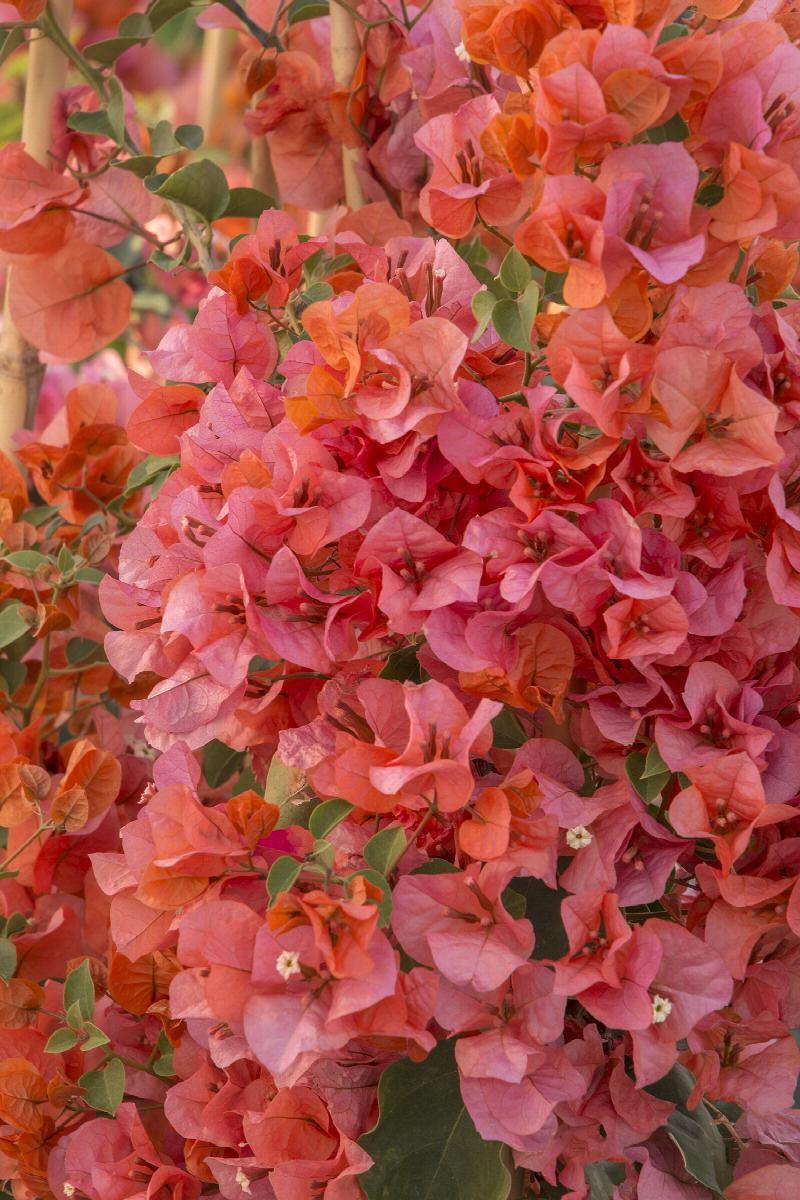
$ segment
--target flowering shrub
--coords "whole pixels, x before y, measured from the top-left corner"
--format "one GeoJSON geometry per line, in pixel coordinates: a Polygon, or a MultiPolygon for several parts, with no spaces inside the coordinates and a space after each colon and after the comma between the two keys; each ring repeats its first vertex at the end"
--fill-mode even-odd
{"type": "MultiPolygon", "coordinates": [[[[0,152],[0,248],[11,265],[11,314],[26,339],[60,362],[86,356],[129,326],[128,250],[146,245],[148,278],[174,298],[175,316],[146,358],[128,346],[129,381],[99,382],[82,366],[52,423],[19,450],[38,502],[9,458],[0,459],[0,686],[0,822],[7,835],[0,875],[0,1174],[14,1198],[268,1200],[488,1200],[540,1196],[578,1200],[793,1200],[800,1187],[800,988],[800,669],[800,356],[797,14],[786,6],[562,3],[361,2],[336,13],[295,2],[211,5],[203,23],[237,26],[246,128],[266,140],[280,200],[230,183],[212,159],[184,161],[195,127],[142,127],[106,65],[74,102],[57,168],[41,168],[16,144],[0,152]],[[359,53],[346,87],[327,61],[344,10],[359,53]],[[340,206],[311,234],[303,209],[340,206]],[[99,239],[97,205],[117,231],[99,239]]],[[[189,6],[158,0],[125,20],[104,64],[189,6]]],[[[16,5],[30,23],[42,6],[16,5]]]]}

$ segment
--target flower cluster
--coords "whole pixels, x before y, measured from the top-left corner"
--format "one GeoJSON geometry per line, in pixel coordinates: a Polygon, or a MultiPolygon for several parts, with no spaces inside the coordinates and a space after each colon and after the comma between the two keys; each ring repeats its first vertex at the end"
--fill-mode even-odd
{"type": "MultiPolygon", "coordinates": [[[[401,1080],[456,1088],[473,1136],[449,1194],[426,1181],[420,1195],[478,1197],[462,1173],[483,1154],[485,1194],[631,1200],[791,1200],[800,1182],[800,1116],[793,1106],[800,1059],[800,784],[800,299],[796,290],[800,233],[800,56],[795,12],[717,1],[620,5],[537,0],[412,4],[365,0],[358,5],[362,55],[350,90],[336,89],[313,58],[329,27],[317,13],[288,23],[274,61],[250,52],[253,132],[266,133],[284,203],[335,205],[351,168],[370,202],[310,237],[288,211],[270,207],[213,270],[193,322],[173,325],[138,375],[127,440],[92,388],[67,400],[68,447],[28,446],[22,454],[44,499],[78,526],[119,513],[125,533],[99,591],[119,724],[58,748],[58,769],[37,773],[34,733],[9,729],[0,821],[18,838],[27,873],[0,888],[40,893],[50,922],[74,920],[79,937],[56,964],[11,926],[21,965],[0,998],[13,1056],[0,1065],[0,1162],[22,1200],[50,1192],[83,1200],[257,1196],[261,1200],[396,1200],[410,1194],[409,1148],[380,1154],[404,1119],[401,1080]],[[136,729],[158,756],[126,791],[105,734],[127,747],[136,729]],[[148,506],[120,480],[133,466],[153,493],[148,506]],[[60,835],[37,845],[42,816],[60,835]]],[[[13,608],[32,630],[60,619],[40,587],[13,608]]],[[[0,514],[21,547],[22,484],[6,472],[0,514]]],[[[27,721],[42,708],[35,681],[21,708],[27,721]]],[[[44,216],[66,211],[48,180],[44,216]]]]}

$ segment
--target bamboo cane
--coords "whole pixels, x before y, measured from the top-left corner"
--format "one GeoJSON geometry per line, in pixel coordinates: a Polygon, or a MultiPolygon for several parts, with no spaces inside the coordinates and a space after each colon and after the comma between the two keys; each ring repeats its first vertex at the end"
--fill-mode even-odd
{"type": "MultiPolygon", "coordinates": [[[[336,86],[350,88],[360,58],[361,48],[356,27],[356,23],[352,13],[334,0],[330,7],[331,64],[336,86]]],[[[359,158],[359,150],[344,146],[342,152],[346,204],[352,209],[360,208],[364,202],[363,191],[355,168],[359,158]]]]}
{"type": "MultiPolygon", "coordinates": [[[[12,435],[33,421],[44,369],[36,350],[21,337],[11,317],[9,304],[10,282],[13,267],[7,273],[2,335],[0,339],[0,448],[7,452],[13,450],[12,435]]],[[[28,62],[22,133],[22,140],[28,153],[43,166],[50,166],[49,153],[52,142],[53,108],[57,95],[66,83],[67,59],[49,38],[40,35],[31,43],[28,62]]],[[[72,13],[72,0],[51,0],[52,14],[61,29],[68,34],[72,13]]]]}
{"type": "Polygon", "coordinates": [[[231,53],[236,37],[235,31],[227,28],[212,28],[205,32],[203,40],[197,115],[197,122],[205,132],[207,141],[213,145],[212,131],[221,109],[222,92],[229,72],[231,53]]]}

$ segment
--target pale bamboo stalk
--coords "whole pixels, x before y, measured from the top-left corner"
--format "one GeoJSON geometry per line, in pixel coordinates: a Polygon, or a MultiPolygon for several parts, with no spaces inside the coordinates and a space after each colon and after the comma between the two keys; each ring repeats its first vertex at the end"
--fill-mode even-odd
{"type": "MultiPolygon", "coordinates": [[[[349,11],[333,0],[330,7],[331,64],[335,82],[339,87],[350,88],[360,58],[361,50],[355,19],[349,11]]],[[[365,201],[356,168],[359,158],[359,150],[344,146],[342,152],[346,204],[352,209],[360,208],[365,201]]]]}
{"type": "Polygon", "coordinates": [[[278,203],[280,202],[279,190],[273,166],[267,137],[264,135],[253,139],[251,147],[251,178],[253,187],[263,192],[278,203]]]}
{"type": "MultiPolygon", "coordinates": [[[[0,339],[0,448],[7,452],[13,452],[12,435],[33,422],[44,369],[39,360],[38,352],[21,337],[11,317],[9,303],[10,283],[13,267],[7,273],[2,335],[0,339]]],[[[52,144],[53,110],[57,95],[66,83],[67,59],[48,37],[37,35],[29,49],[22,133],[22,140],[28,153],[43,166],[50,166],[49,152],[52,144]]],[[[72,0],[51,0],[52,15],[67,37],[72,14],[72,0]]]]}
{"type": "Polygon", "coordinates": [[[212,131],[221,111],[223,89],[228,76],[232,51],[236,36],[235,30],[224,28],[213,28],[205,31],[203,40],[197,114],[197,123],[203,128],[208,142],[213,145],[212,131]]]}

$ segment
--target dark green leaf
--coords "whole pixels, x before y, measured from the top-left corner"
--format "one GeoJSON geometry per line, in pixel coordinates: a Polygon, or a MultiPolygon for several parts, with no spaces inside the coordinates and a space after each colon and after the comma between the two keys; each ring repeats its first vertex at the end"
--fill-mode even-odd
{"type": "Polygon", "coordinates": [[[75,564],[75,558],[67,545],[63,544],[59,550],[56,561],[56,567],[62,576],[71,572],[75,564]]]}
{"type": "Polygon", "coordinates": [[[731,1169],[728,1163],[724,1138],[707,1105],[702,1100],[695,1108],[689,1109],[686,1105],[695,1083],[692,1073],[680,1064],[676,1064],[667,1075],[656,1083],[647,1086],[645,1090],[660,1098],[676,1104],[676,1108],[667,1120],[665,1131],[678,1148],[686,1169],[693,1178],[709,1189],[712,1196],[719,1197],[731,1181],[731,1169]]]}
{"type": "Polygon", "coordinates": [[[181,146],[193,150],[198,149],[204,140],[204,131],[200,125],[192,124],[181,124],[175,128],[175,137],[181,146]]]}
{"type": "Polygon", "coordinates": [[[16,26],[4,35],[0,44],[0,66],[25,42],[25,32],[22,27],[16,26]]]}
{"type": "Polygon", "coordinates": [[[527,735],[512,710],[505,706],[502,711],[491,721],[494,734],[494,745],[499,748],[512,749],[520,747],[526,740],[527,735]]]}
{"type": "Polygon", "coordinates": [[[155,1061],[152,1069],[159,1077],[166,1078],[172,1078],[175,1074],[175,1070],[173,1060],[173,1051],[171,1047],[170,1050],[155,1061]]]}
{"type": "Polygon", "coordinates": [[[230,194],[225,175],[221,168],[207,158],[180,168],[168,177],[157,189],[157,194],[167,199],[192,209],[210,221],[214,221],[224,214],[228,203],[230,194]]]}
{"type": "Polygon", "coordinates": [[[119,1058],[112,1058],[104,1068],[88,1072],[80,1077],[79,1083],[85,1090],[84,1098],[89,1105],[96,1110],[113,1116],[124,1096],[125,1082],[125,1069],[119,1058]]]}
{"type": "Polygon", "coordinates": [[[588,1200],[613,1200],[615,1188],[625,1180],[625,1167],[622,1163],[602,1162],[587,1164],[584,1169],[585,1180],[589,1188],[589,1195],[588,1200]]]}
{"type": "Polygon", "coordinates": [[[17,965],[17,952],[16,947],[9,937],[3,936],[0,939],[0,977],[7,982],[13,975],[17,965]]]}
{"type": "Polygon", "coordinates": [[[83,638],[72,638],[66,644],[66,657],[69,664],[74,665],[78,663],[85,664],[91,661],[104,661],[105,657],[102,645],[89,639],[83,638]]]}
{"type": "Polygon", "coordinates": [[[566,896],[565,892],[560,889],[551,889],[540,879],[519,877],[514,879],[510,886],[514,892],[521,894],[525,901],[525,915],[533,924],[535,935],[534,959],[554,959],[562,957],[568,950],[568,943],[561,916],[561,903],[566,896]]]}
{"type": "Polygon", "coordinates": [[[402,1059],[390,1066],[381,1077],[379,1088],[380,1117],[376,1127],[359,1141],[375,1162],[372,1168],[359,1178],[369,1200],[507,1200],[511,1177],[502,1161],[500,1143],[484,1141],[477,1132],[462,1100],[452,1040],[441,1041],[422,1064],[402,1059]]]}
{"type": "Polygon", "coordinates": [[[647,764],[647,758],[643,753],[637,751],[627,755],[625,762],[625,771],[628,778],[640,797],[647,803],[654,801],[662,792],[671,775],[668,769],[648,775],[644,774],[647,764]]]}
{"type": "Polygon", "coordinates": [[[181,150],[181,145],[176,137],[171,124],[168,120],[160,120],[150,131],[150,147],[152,154],[160,158],[177,153],[181,150]]]}
{"type": "Polygon", "coordinates": [[[317,838],[314,843],[313,852],[315,858],[319,862],[328,870],[332,870],[334,865],[336,852],[333,844],[324,838],[317,838]]]}
{"type": "Polygon", "coordinates": [[[374,869],[384,876],[388,876],[406,848],[407,840],[405,829],[401,826],[393,826],[381,830],[370,838],[364,846],[363,855],[366,862],[374,869]]]}
{"type": "Polygon", "coordinates": [[[646,779],[661,775],[670,774],[670,769],[663,760],[658,750],[657,746],[654,744],[650,746],[645,759],[644,767],[641,773],[641,778],[646,779]]]}
{"type": "Polygon", "coordinates": [[[95,991],[87,958],[82,963],[67,974],[64,985],[64,1003],[65,1009],[69,1009],[74,1004],[78,1005],[83,1020],[90,1020],[94,1012],[95,998],[95,991]]]}
{"type": "MultiPolygon", "coordinates": [[[[27,669],[24,663],[10,659],[0,661],[0,691],[10,697],[15,693],[25,680],[27,676],[27,669]]],[[[3,620],[0,616],[0,627],[3,620]]]]}
{"type": "Polygon", "coordinates": [[[141,155],[134,155],[124,160],[118,160],[113,163],[114,167],[122,170],[126,170],[138,176],[143,179],[150,174],[156,167],[160,160],[160,156],[143,154],[141,155]]]}
{"type": "Polygon", "coordinates": [[[14,912],[6,919],[5,926],[5,931],[6,936],[11,937],[24,931],[27,927],[28,921],[24,914],[19,912],[14,912]]]}
{"type": "Polygon", "coordinates": [[[418,683],[422,682],[422,674],[417,655],[419,647],[415,645],[409,645],[392,652],[389,656],[385,666],[380,673],[380,677],[404,682],[411,681],[418,683]]]}
{"type": "Polygon", "coordinates": [[[211,788],[218,788],[227,781],[236,772],[242,769],[245,758],[244,752],[234,750],[220,741],[214,739],[203,748],[203,773],[204,777],[211,788]]]}
{"type": "Polygon", "coordinates": [[[329,14],[329,6],[326,0],[293,0],[287,11],[287,18],[290,25],[329,14]]]}
{"type": "Polygon", "coordinates": [[[139,36],[126,37],[122,36],[100,41],[87,46],[84,50],[85,56],[93,62],[98,63],[102,66],[110,66],[126,51],[137,45],[143,45],[148,38],[139,36]]]}
{"type": "Polygon", "coordinates": [[[68,1006],[65,1005],[65,1015],[67,1023],[71,1029],[76,1030],[82,1029],[84,1023],[84,1019],[79,1001],[76,1001],[68,1006]]]}
{"type": "Polygon", "coordinates": [[[145,13],[153,29],[158,30],[169,21],[192,7],[193,0],[154,0],[145,13]]]}
{"type": "Polygon", "coordinates": [[[125,125],[124,94],[119,80],[112,75],[108,82],[110,97],[109,103],[106,110],[114,139],[118,145],[124,145],[125,139],[125,125]]]}
{"type": "Polygon", "coordinates": [[[704,207],[712,207],[719,203],[723,198],[725,193],[724,188],[720,185],[715,183],[711,183],[702,188],[696,198],[698,204],[704,207]]]}
{"type": "Polygon", "coordinates": [[[350,803],[342,799],[333,799],[319,804],[312,813],[309,822],[309,830],[316,839],[325,838],[329,832],[333,829],[352,811],[353,807],[350,803]]]}
{"type": "Polygon", "coordinates": [[[226,217],[242,217],[257,218],[263,212],[276,206],[274,199],[258,189],[250,187],[236,187],[231,189],[226,207],[222,215],[226,217]]]}
{"type": "Polygon", "coordinates": [[[525,896],[511,887],[507,887],[503,892],[501,898],[502,904],[515,920],[525,916],[527,904],[525,896]]]}
{"type": "Polygon", "coordinates": [[[648,142],[658,144],[668,142],[683,142],[689,135],[689,129],[682,117],[677,113],[666,122],[649,130],[647,134],[648,142]]]}
{"type": "Polygon", "coordinates": [[[290,856],[284,855],[275,860],[269,871],[266,883],[266,889],[272,904],[281,892],[290,890],[296,881],[304,864],[290,856]]]}
{"type": "Polygon", "coordinates": [[[107,109],[100,109],[95,111],[87,112],[80,111],[70,114],[67,120],[68,128],[87,134],[112,138],[116,141],[112,124],[107,109]]]}
{"type": "Polygon", "coordinates": [[[76,579],[80,582],[99,584],[104,577],[104,573],[99,569],[92,567],[80,568],[76,573],[76,579]]]}
{"type": "Polygon", "coordinates": [[[63,1027],[54,1032],[50,1037],[45,1045],[44,1049],[46,1053],[63,1053],[73,1048],[78,1043],[78,1035],[74,1030],[63,1027]]]}
{"type": "Polygon", "coordinates": [[[458,873],[459,869],[455,864],[443,859],[431,859],[410,871],[411,875],[436,875],[448,873],[458,873]]]}

